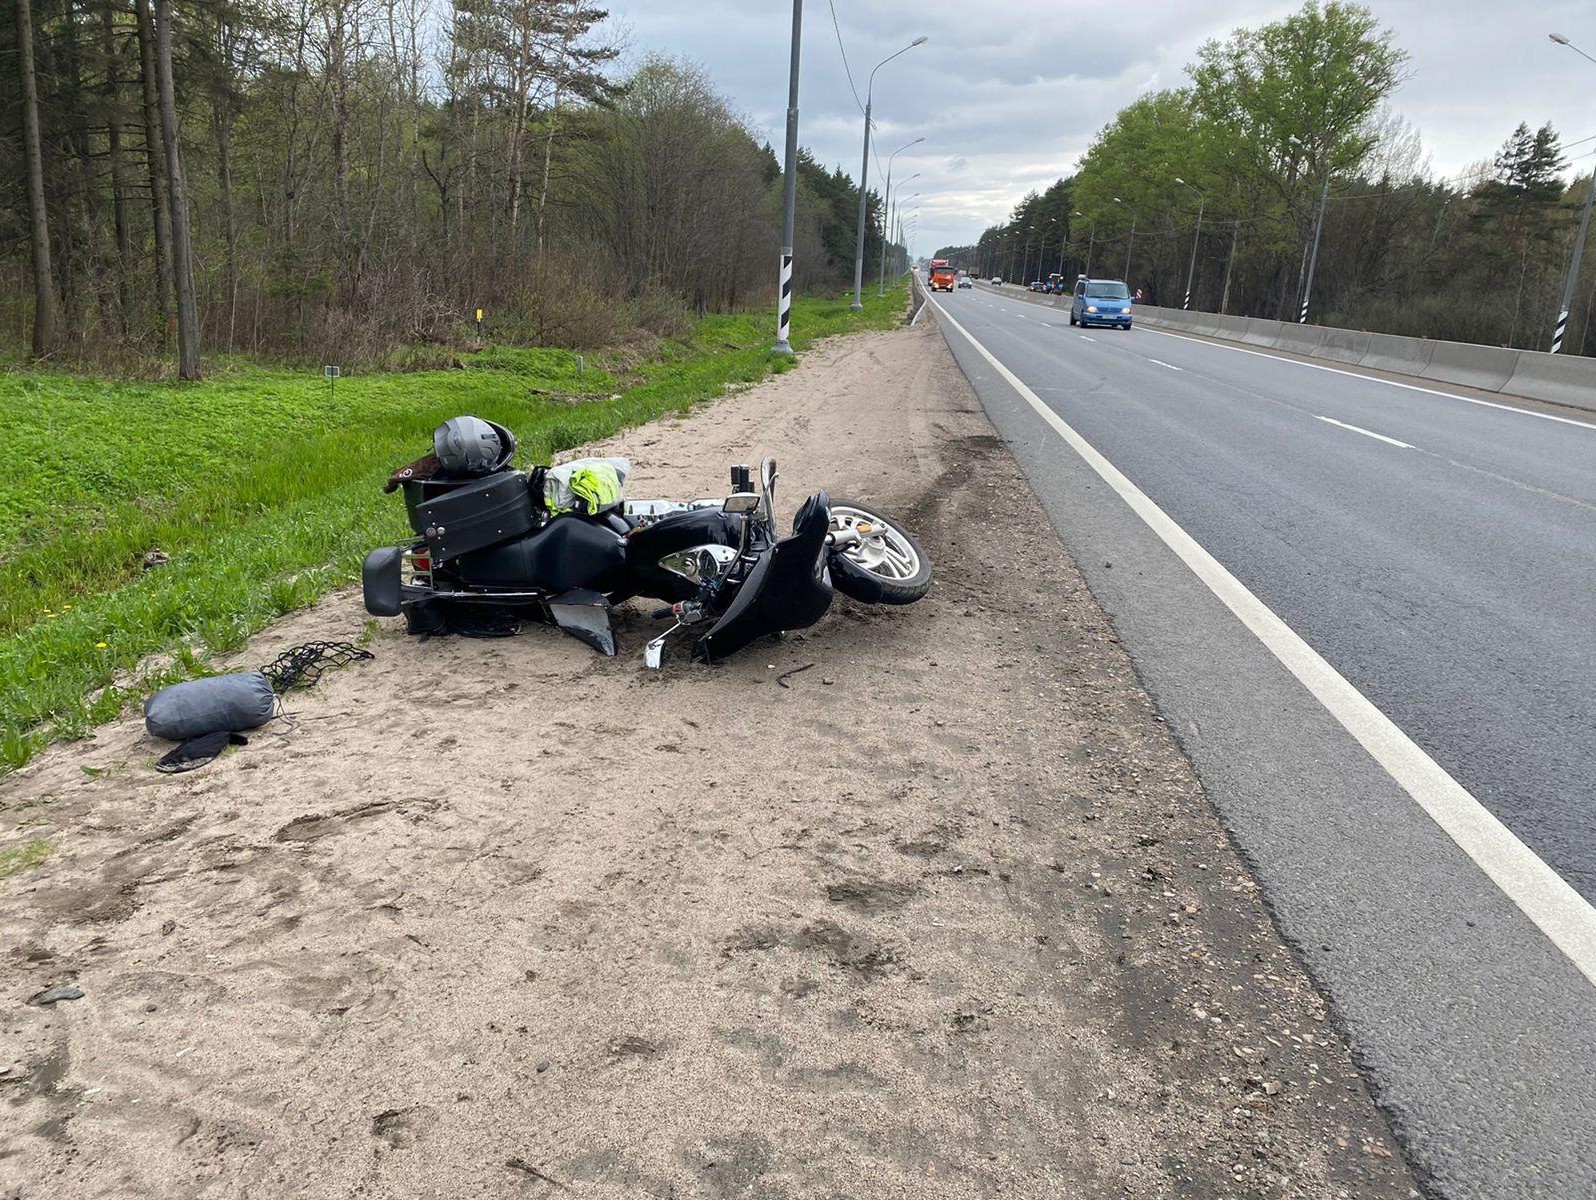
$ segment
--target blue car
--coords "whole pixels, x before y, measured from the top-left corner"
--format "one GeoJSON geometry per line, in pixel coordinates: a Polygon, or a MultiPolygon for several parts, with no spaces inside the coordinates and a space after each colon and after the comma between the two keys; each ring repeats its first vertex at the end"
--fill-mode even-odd
{"type": "Polygon", "coordinates": [[[1121,280],[1088,279],[1083,276],[1077,279],[1071,309],[1070,324],[1085,327],[1095,325],[1116,326],[1129,330],[1132,326],[1132,301],[1126,284],[1121,280]]]}

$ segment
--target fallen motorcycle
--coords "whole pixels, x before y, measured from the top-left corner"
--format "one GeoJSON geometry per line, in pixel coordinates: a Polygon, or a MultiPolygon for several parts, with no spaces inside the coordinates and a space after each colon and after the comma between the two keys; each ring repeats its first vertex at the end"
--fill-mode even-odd
{"type": "Polygon", "coordinates": [[[610,611],[632,597],[663,602],[654,617],[675,622],[647,644],[646,664],[660,667],[668,640],[682,630],[693,638],[690,657],[699,662],[719,661],[761,638],[813,625],[827,612],[835,590],[864,603],[909,604],[928,593],[932,569],[923,549],[906,528],[867,504],[815,493],[798,509],[790,536],[780,537],[774,515],[777,463],[766,458],[755,475],[749,466],[732,467],[730,495],[684,502],[624,499],[622,490],[629,465],[622,459],[593,459],[530,473],[510,468],[515,438],[503,427],[464,416],[437,427],[433,455],[394,473],[389,490],[402,487],[414,541],[370,551],[362,568],[365,606],[374,616],[404,615],[410,633],[505,633],[527,618],[549,622],[608,655],[617,653],[610,611]]]}

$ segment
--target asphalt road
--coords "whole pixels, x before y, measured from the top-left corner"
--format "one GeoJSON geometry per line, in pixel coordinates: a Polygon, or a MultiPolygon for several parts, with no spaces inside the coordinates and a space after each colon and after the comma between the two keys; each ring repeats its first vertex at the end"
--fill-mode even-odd
{"type": "Polygon", "coordinates": [[[1149,329],[1077,331],[1065,312],[978,289],[935,297],[946,339],[1028,475],[1260,880],[1278,920],[1334,1003],[1417,1168],[1444,1197],[1596,1197],[1596,982],[1527,915],[1522,894],[1417,802],[1415,792],[1295,674],[1014,385],[1019,382],[1103,457],[1510,831],[1553,885],[1555,906],[1589,929],[1596,871],[1596,420],[1458,391],[1446,396],[1149,329]]]}

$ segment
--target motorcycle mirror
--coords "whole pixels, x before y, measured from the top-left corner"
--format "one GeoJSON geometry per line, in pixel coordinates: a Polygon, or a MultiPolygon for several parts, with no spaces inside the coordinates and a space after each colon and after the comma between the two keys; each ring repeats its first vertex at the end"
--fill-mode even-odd
{"type": "Polygon", "coordinates": [[[736,514],[747,514],[756,510],[760,501],[760,496],[756,493],[749,492],[735,494],[726,498],[723,507],[724,512],[736,514]]]}

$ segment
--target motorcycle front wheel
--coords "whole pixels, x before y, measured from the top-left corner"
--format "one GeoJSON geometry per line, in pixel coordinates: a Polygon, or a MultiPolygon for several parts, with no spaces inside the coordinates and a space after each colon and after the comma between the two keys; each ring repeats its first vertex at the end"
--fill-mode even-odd
{"type": "Polygon", "coordinates": [[[894,520],[856,500],[832,499],[830,505],[831,530],[837,532],[867,528],[860,541],[829,554],[829,566],[834,587],[845,595],[865,603],[910,604],[927,595],[932,581],[931,562],[916,539],[894,520]]]}

